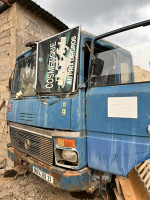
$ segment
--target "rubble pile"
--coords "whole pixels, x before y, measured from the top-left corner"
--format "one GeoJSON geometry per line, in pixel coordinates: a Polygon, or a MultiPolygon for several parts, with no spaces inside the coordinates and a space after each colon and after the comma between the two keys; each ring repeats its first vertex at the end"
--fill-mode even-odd
{"type": "MultiPolygon", "coordinates": [[[[4,178],[4,173],[0,175],[0,200],[48,200],[52,200],[56,199],[63,200],[69,199],[70,200],[76,200],[80,199],[91,200],[89,199],[99,200],[98,195],[89,195],[84,192],[82,193],[74,193],[74,194],[60,190],[51,186],[43,180],[31,173],[26,176],[20,175],[17,178],[11,177],[4,178]]],[[[1,170],[0,168],[0,174],[2,169],[1,170]]]]}

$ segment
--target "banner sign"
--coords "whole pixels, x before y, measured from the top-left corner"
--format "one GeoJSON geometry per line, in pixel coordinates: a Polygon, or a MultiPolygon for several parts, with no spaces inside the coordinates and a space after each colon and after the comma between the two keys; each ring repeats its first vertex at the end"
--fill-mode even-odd
{"type": "Polygon", "coordinates": [[[57,35],[45,40],[38,43],[37,52],[37,71],[36,90],[37,92],[52,93],[57,93],[70,92],[75,90],[76,75],[77,67],[77,63],[79,47],[80,31],[80,27],[77,27],[61,33],[57,35]]]}

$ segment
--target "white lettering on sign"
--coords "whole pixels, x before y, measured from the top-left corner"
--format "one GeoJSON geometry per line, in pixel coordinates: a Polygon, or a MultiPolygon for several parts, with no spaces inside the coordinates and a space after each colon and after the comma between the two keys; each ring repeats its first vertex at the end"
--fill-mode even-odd
{"type": "Polygon", "coordinates": [[[137,106],[138,102],[137,101],[137,97],[108,97],[108,117],[117,118],[138,118],[138,110],[137,106]]]}
{"type": "Polygon", "coordinates": [[[54,84],[54,76],[55,64],[56,50],[56,42],[51,44],[50,45],[50,49],[49,62],[48,73],[48,77],[46,83],[46,88],[53,88],[54,84]]]}
{"type": "Polygon", "coordinates": [[[73,78],[74,65],[75,55],[76,41],[77,37],[76,39],[76,36],[73,36],[71,39],[71,46],[70,59],[70,63],[68,69],[68,75],[67,82],[68,84],[72,84],[73,78]]]}

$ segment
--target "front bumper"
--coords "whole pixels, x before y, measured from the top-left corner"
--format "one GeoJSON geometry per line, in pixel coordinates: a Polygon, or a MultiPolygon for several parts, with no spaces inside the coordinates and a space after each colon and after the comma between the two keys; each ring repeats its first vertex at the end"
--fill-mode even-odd
{"type": "Polygon", "coordinates": [[[12,147],[8,147],[8,154],[9,158],[19,164],[22,164],[22,160],[23,161],[28,163],[28,170],[32,172],[34,167],[38,168],[41,171],[47,174],[52,177],[53,177],[53,183],[49,183],[55,187],[68,191],[72,192],[79,191],[88,190],[91,184],[91,171],[90,169],[86,167],[80,170],[75,171],[73,170],[67,170],[59,167],[53,166],[51,167],[44,163],[39,161],[32,157],[28,156],[27,155],[27,154],[21,152],[12,147]]]}

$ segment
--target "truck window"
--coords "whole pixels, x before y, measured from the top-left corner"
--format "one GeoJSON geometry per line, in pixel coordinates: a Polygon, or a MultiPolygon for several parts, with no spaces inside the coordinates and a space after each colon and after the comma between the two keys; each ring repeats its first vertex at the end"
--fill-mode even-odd
{"type": "Polygon", "coordinates": [[[101,86],[114,85],[116,82],[116,60],[115,55],[113,51],[107,51],[105,52],[97,53],[96,52],[95,57],[99,59],[103,62],[103,68],[101,74],[93,74],[92,82],[92,86],[101,86]]]}
{"type": "Polygon", "coordinates": [[[130,79],[132,78],[131,75],[131,68],[132,70],[131,65],[131,61],[127,56],[121,55],[120,56],[120,67],[121,75],[120,73],[121,77],[121,84],[131,83],[132,80],[130,79]]]}
{"type": "Polygon", "coordinates": [[[27,95],[31,95],[35,94],[35,84],[36,66],[36,55],[32,55],[20,61],[16,64],[14,78],[14,82],[13,80],[14,85],[12,87],[12,94],[18,94],[16,93],[21,92],[21,94],[26,96],[27,95]]]}
{"type": "Polygon", "coordinates": [[[114,85],[130,84],[142,82],[150,82],[150,62],[148,50],[150,47],[150,41],[146,42],[143,42],[134,44],[124,47],[114,46],[114,48],[110,49],[106,49],[100,52],[100,50],[96,50],[95,54],[96,60],[97,58],[102,65],[103,62],[103,66],[99,67],[102,69],[98,75],[97,70],[95,75],[94,72],[92,76],[91,85],[92,87],[96,87],[114,85]]]}

